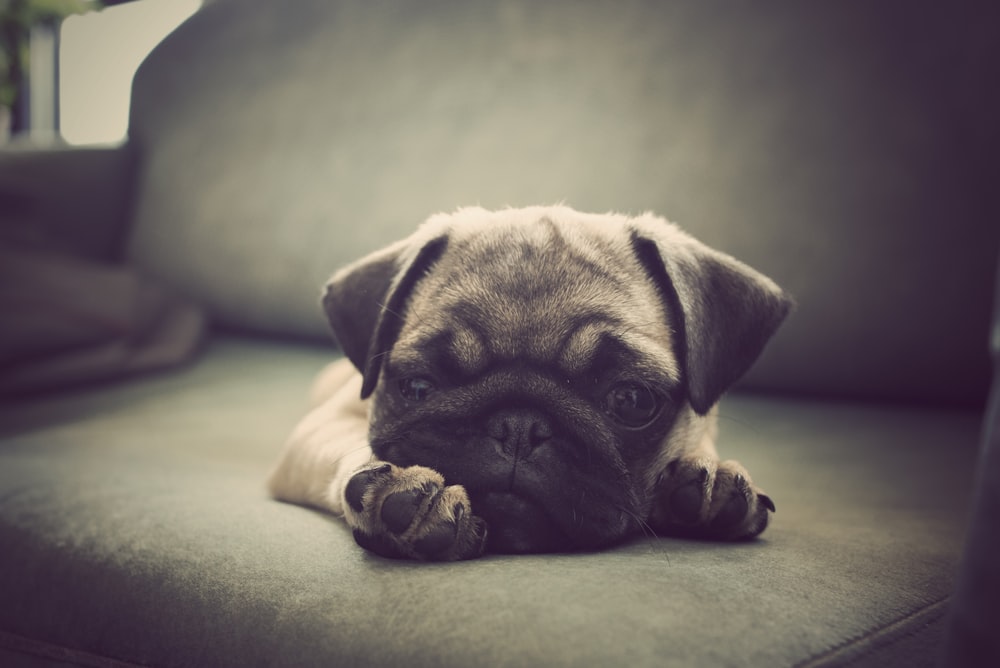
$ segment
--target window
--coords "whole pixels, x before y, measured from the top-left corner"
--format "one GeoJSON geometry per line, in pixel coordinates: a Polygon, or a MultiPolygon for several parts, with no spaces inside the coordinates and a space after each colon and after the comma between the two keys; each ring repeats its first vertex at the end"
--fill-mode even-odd
{"type": "Polygon", "coordinates": [[[132,78],[143,59],[160,41],[201,6],[201,0],[141,0],[107,7],[100,11],[67,18],[62,24],[59,51],[59,101],[60,131],[64,139],[71,144],[118,144],[126,138],[132,78]]]}

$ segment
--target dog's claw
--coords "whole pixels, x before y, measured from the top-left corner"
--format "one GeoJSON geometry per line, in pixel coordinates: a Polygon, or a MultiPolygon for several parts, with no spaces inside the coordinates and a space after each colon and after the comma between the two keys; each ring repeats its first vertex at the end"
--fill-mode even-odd
{"type": "Polygon", "coordinates": [[[776,512],[775,506],[771,498],[764,494],[757,494],[758,501],[772,513],[776,512]]]}

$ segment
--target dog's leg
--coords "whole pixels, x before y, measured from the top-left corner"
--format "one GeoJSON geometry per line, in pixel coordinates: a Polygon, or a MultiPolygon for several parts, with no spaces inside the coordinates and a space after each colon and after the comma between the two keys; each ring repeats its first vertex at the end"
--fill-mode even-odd
{"type": "Polygon", "coordinates": [[[714,409],[705,419],[704,431],[696,446],[684,452],[671,454],[655,482],[654,501],[649,520],[650,526],[656,531],[666,535],[685,536],[721,540],[741,540],[756,537],[767,527],[770,513],[776,509],[770,498],[754,486],[748,472],[738,462],[731,460],[720,461],[715,450],[716,417],[714,409]]]}
{"type": "Polygon", "coordinates": [[[367,403],[360,399],[361,378],[349,363],[341,361],[332,364],[321,373],[313,390],[314,407],[296,427],[286,442],[280,458],[269,479],[269,490],[274,497],[283,501],[315,507],[343,516],[343,492],[351,475],[360,468],[371,463],[373,459],[367,436],[368,426],[367,403]]]}
{"type": "Polygon", "coordinates": [[[485,543],[486,529],[483,520],[472,515],[469,499],[461,486],[445,484],[441,475],[431,469],[417,466],[402,468],[375,459],[368,442],[368,402],[360,400],[361,376],[347,363],[335,363],[322,373],[313,394],[317,405],[294,430],[269,481],[270,493],[279,500],[316,507],[343,517],[353,531],[356,542],[364,548],[386,557],[432,560],[456,560],[481,556],[485,543]]]}

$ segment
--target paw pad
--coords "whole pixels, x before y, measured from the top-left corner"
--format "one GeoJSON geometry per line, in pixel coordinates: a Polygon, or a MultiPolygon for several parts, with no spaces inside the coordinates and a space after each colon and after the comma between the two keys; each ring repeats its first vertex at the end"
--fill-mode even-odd
{"type": "Polygon", "coordinates": [[[747,501],[742,493],[734,493],[726,502],[710,524],[712,528],[721,530],[731,528],[742,522],[747,515],[748,509],[747,501]]]}
{"type": "Polygon", "coordinates": [[[450,522],[439,525],[413,544],[414,549],[419,553],[428,557],[433,557],[446,551],[452,546],[456,539],[458,528],[456,524],[450,522]]]}
{"type": "Polygon", "coordinates": [[[382,464],[378,466],[360,471],[352,476],[347,485],[344,494],[345,499],[352,509],[358,513],[362,512],[364,508],[364,493],[374,482],[378,478],[387,474],[391,471],[391,465],[387,464],[382,464]]]}
{"type": "Polygon", "coordinates": [[[682,523],[691,524],[698,521],[703,500],[703,487],[701,482],[694,481],[679,488],[672,493],[670,505],[671,511],[675,518],[682,523]]]}
{"type": "Polygon", "coordinates": [[[398,534],[405,532],[413,522],[421,505],[427,496],[436,494],[439,489],[437,485],[427,484],[420,488],[393,493],[386,497],[382,505],[380,516],[384,525],[391,531],[398,534]]]}

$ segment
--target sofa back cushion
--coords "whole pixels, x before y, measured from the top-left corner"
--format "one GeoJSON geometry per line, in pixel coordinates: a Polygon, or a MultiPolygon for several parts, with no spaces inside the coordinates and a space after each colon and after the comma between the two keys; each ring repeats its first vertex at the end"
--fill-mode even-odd
{"type": "Polygon", "coordinates": [[[768,5],[627,0],[615,3],[511,0],[489,3],[437,0],[415,4],[345,0],[216,0],[158,46],[141,68],[134,83],[130,135],[142,159],[129,254],[134,262],[204,302],[225,326],[311,338],[328,336],[318,302],[319,288],[336,267],[408,233],[430,213],[472,204],[494,207],[564,202],[580,210],[655,211],[768,274],[795,295],[800,306],[747,377],[748,384],[776,390],[918,400],[979,401],[987,384],[986,339],[992,274],[1000,231],[986,194],[991,119],[1000,117],[985,70],[998,51],[975,14],[932,3],[773,3],[768,5]]]}

